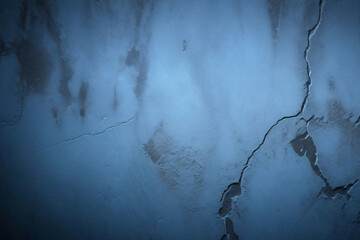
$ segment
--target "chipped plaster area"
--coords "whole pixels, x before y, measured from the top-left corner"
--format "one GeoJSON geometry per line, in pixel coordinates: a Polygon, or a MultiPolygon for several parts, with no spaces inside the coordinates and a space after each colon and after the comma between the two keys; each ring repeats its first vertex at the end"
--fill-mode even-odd
{"type": "MultiPolygon", "coordinates": [[[[357,149],[359,137],[358,136],[358,123],[352,112],[347,112],[344,108],[339,100],[330,100],[327,106],[327,113],[320,118],[315,118],[316,114],[312,115],[308,115],[314,108],[312,102],[308,103],[308,99],[310,94],[313,81],[309,55],[311,48],[311,40],[320,26],[322,18],[325,1],[320,1],[318,19],[316,23],[308,32],[308,44],[304,52],[304,58],[306,62],[308,78],[307,85],[307,92],[304,98],[302,108],[298,114],[280,119],[267,131],[261,143],[252,153],[249,157],[240,175],[239,181],[230,184],[223,194],[221,199],[223,204],[218,213],[220,217],[225,217],[225,226],[227,220],[230,217],[240,218],[240,214],[238,207],[238,199],[241,199],[247,187],[243,183],[247,174],[251,175],[251,171],[258,171],[258,168],[254,169],[247,169],[252,165],[251,161],[255,160],[258,151],[262,152],[266,141],[271,132],[277,130],[278,125],[281,125],[283,120],[299,119],[299,116],[310,116],[310,120],[301,119],[306,122],[306,131],[302,133],[298,133],[296,137],[290,141],[293,150],[300,156],[306,156],[314,173],[323,181],[323,187],[320,188],[315,198],[314,203],[318,197],[329,200],[344,199],[345,204],[341,207],[342,211],[352,196],[350,193],[357,185],[360,175],[357,149]],[[309,134],[307,129],[312,129],[316,136],[315,142],[322,143],[321,147],[322,149],[318,151],[313,139],[309,134]],[[304,107],[310,103],[310,111],[304,107]],[[324,122],[324,117],[329,120],[324,122]],[[334,169],[334,165],[340,166],[334,169]],[[237,216],[233,213],[237,210],[237,216]],[[325,167],[320,169],[319,165],[325,167]],[[343,148],[345,151],[338,151],[343,148]],[[329,176],[329,180],[325,175],[329,176]]],[[[329,91],[335,92],[335,84],[332,77],[328,82],[329,91]]],[[[314,231],[310,225],[303,236],[314,234],[314,231]]],[[[333,224],[333,231],[339,226],[336,218],[329,225],[333,224]]],[[[226,234],[221,239],[233,239],[232,235],[226,234]]],[[[345,222],[349,222],[349,216],[341,215],[345,222]]],[[[334,209],[340,209],[334,202],[334,209]]],[[[358,228],[352,227],[356,233],[358,228]]],[[[330,227],[326,231],[330,232],[332,227],[330,227]]],[[[250,237],[245,235],[244,239],[250,237]]],[[[242,207],[244,212],[246,207],[242,207]]],[[[350,237],[355,236],[350,233],[350,237]]],[[[242,203],[246,205],[247,201],[242,203]]],[[[246,215],[248,213],[241,212],[246,215]]]]}
{"type": "Polygon", "coordinates": [[[272,238],[281,238],[285,236],[294,239],[336,239],[340,235],[334,236],[334,231],[338,234],[343,230],[343,235],[352,240],[359,232],[358,225],[350,223],[356,220],[356,210],[359,206],[359,186],[356,180],[348,183],[344,186],[330,187],[326,176],[318,166],[316,145],[306,131],[310,124],[303,120],[291,119],[291,120],[280,123],[276,129],[269,134],[267,141],[254,156],[243,179],[242,194],[234,198],[232,205],[233,210],[229,216],[234,223],[235,231],[241,239],[254,239],[266,235],[272,238]],[[242,230],[240,226],[248,226],[242,230]]]}
{"type": "MultiPolygon", "coordinates": [[[[315,23],[307,32],[307,44],[304,51],[304,58],[306,65],[307,80],[305,84],[306,88],[306,92],[301,105],[300,109],[297,113],[293,115],[285,116],[279,119],[268,129],[263,138],[260,144],[253,150],[251,154],[247,159],[241,172],[238,182],[231,183],[223,192],[221,200],[223,204],[218,213],[220,217],[224,217],[228,215],[232,210],[232,204],[233,200],[242,194],[242,188],[243,180],[245,173],[249,166],[250,162],[256,153],[262,147],[272,130],[277,127],[277,125],[283,121],[296,118],[303,114],[310,92],[312,82],[311,73],[311,69],[308,56],[311,46],[311,42],[312,38],[316,33],[321,23],[322,17],[325,1],[319,0],[317,19],[315,23]]],[[[309,157],[310,161],[315,161],[315,147],[313,147],[312,152],[314,156],[309,157]]],[[[319,175],[325,180],[322,174],[319,175]]],[[[226,217],[225,219],[225,226],[226,224],[226,217]]],[[[327,180],[326,182],[328,187],[327,180]]]]}

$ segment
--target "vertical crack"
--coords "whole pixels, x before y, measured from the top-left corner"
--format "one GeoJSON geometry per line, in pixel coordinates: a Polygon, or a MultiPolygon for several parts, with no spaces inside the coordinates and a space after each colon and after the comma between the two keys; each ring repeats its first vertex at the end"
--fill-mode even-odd
{"type": "MultiPolygon", "coordinates": [[[[311,70],[308,56],[311,46],[311,40],[317,31],[320,25],[322,18],[323,10],[326,0],[320,0],[319,2],[318,17],[316,23],[307,32],[307,44],[304,51],[304,59],[306,64],[307,80],[305,85],[306,87],[306,92],[301,105],[300,109],[297,113],[293,115],[285,116],[279,119],[268,129],[259,145],[255,148],[247,159],[242,170],[240,174],[239,180],[230,184],[223,192],[220,200],[223,204],[221,208],[219,209],[218,214],[220,217],[224,218],[225,227],[227,230],[227,222],[232,220],[228,216],[232,209],[232,199],[241,195],[242,191],[242,180],[251,160],[254,155],[261,147],[265,142],[267,137],[273,128],[283,121],[287,119],[295,118],[302,114],[306,105],[312,83],[311,74],[311,70]]],[[[226,233],[221,239],[225,239],[226,233]]]]}

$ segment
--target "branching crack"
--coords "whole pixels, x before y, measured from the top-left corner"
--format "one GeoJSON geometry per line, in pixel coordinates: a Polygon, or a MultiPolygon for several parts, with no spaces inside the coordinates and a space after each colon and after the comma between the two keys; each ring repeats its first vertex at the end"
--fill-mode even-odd
{"type": "Polygon", "coordinates": [[[104,133],[112,129],[128,123],[132,121],[136,117],[131,117],[131,118],[125,121],[119,122],[106,128],[101,131],[93,133],[85,133],[78,136],[63,140],[49,146],[50,148],[55,147],[62,144],[78,140],[83,137],[90,136],[96,136],[104,133]]]}
{"type": "Polygon", "coordinates": [[[317,31],[320,25],[322,18],[323,9],[325,4],[325,0],[320,0],[319,3],[318,17],[316,22],[313,27],[308,30],[307,35],[307,43],[306,47],[304,51],[304,59],[306,63],[307,79],[305,86],[306,86],[306,93],[303,99],[300,109],[295,115],[285,116],[279,119],[268,129],[259,145],[255,148],[247,159],[241,172],[238,182],[234,182],[229,185],[223,192],[220,201],[223,201],[223,206],[219,209],[218,214],[220,217],[224,218],[225,224],[226,227],[226,219],[230,219],[228,216],[232,209],[232,200],[233,198],[241,195],[242,188],[241,187],[243,178],[251,160],[256,152],[260,149],[265,142],[267,137],[273,128],[274,128],[281,122],[287,119],[291,119],[297,117],[303,113],[308,97],[310,93],[310,89],[312,82],[310,65],[308,57],[309,51],[311,47],[311,40],[317,31]]]}

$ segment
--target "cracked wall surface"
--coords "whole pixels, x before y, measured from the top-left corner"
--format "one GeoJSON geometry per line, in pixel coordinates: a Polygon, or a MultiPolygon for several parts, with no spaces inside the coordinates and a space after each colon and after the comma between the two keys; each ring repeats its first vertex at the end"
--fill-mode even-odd
{"type": "Polygon", "coordinates": [[[360,124],[360,4],[356,1],[315,0],[307,1],[274,0],[244,1],[90,0],[69,1],[25,0],[1,0],[0,8],[0,239],[272,239],[359,239],[360,233],[360,124]]]}

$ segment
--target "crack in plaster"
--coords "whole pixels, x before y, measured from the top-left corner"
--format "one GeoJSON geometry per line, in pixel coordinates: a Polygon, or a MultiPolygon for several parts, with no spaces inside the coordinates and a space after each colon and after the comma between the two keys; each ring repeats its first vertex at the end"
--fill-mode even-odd
{"type": "Polygon", "coordinates": [[[310,94],[310,89],[312,84],[311,73],[310,65],[308,57],[309,51],[311,47],[311,40],[317,31],[320,25],[322,18],[323,10],[326,0],[320,0],[319,3],[318,17],[316,22],[312,28],[307,31],[307,43],[306,47],[304,51],[304,59],[306,63],[307,79],[305,86],[306,86],[306,93],[301,105],[300,109],[295,115],[285,116],[277,120],[268,130],[265,134],[260,144],[255,148],[247,159],[241,172],[238,182],[233,182],[223,191],[222,196],[220,201],[223,201],[223,206],[219,209],[218,214],[220,217],[225,218],[225,229],[226,227],[226,219],[231,219],[226,216],[231,212],[232,208],[232,198],[237,197],[241,195],[241,186],[244,174],[247,169],[249,165],[250,161],[254,155],[261,147],[265,142],[267,137],[273,128],[283,121],[283,120],[295,118],[302,114],[304,110],[308,98],[310,94]]]}
{"type": "Polygon", "coordinates": [[[96,136],[104,133],[107,132],[107,131],[120,126],[128,123],[132,121],[136,117],[132,117],[125,121],[119,122],[118,122],[115,124],[108,127],[101,131],[93,133],[85,133],[78,136],[63,140],[49,146],[49,148],[55,147],[62,144],[74,141],[79,139],[83,137],[90,136],[96,136]]]}

